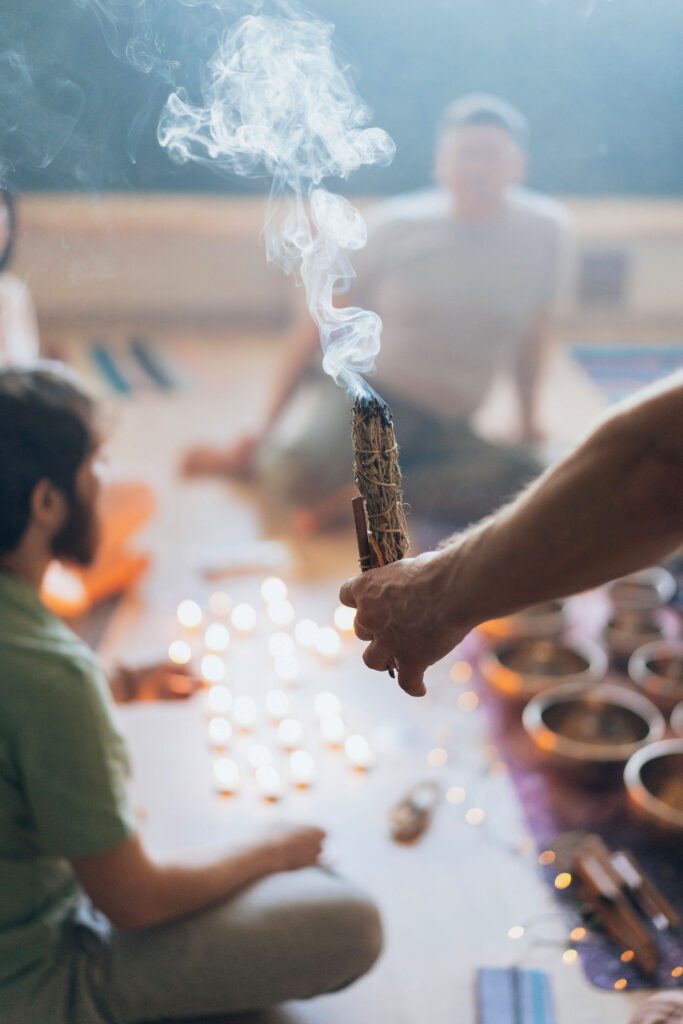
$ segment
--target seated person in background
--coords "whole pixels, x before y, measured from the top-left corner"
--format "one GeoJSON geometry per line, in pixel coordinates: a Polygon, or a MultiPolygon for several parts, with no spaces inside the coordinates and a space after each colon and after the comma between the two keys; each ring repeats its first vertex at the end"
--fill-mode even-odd
{"type": "MultiPolygon", "coordinates": [[[[0,1018],[4,1024],[117,1024],[238,1012],[336,990],[367,972],[379,953],[382,933],[376,908],[348,884],[317,867],[325,834],[315,827],[282,827],[198,864],[158,863],[144,850],[126,795],[127,757],[113,717],[109,690],[96,656],[41,604],[38,593],[47,564],[55,557],[86,564],[97,547],[97,514],[99,437],[94,404],[67,371],[45,364],[32,370],[0,369],[0,826],[0,1018]]],[[[125,696],[132,696],[129,676],[125,696]]]]}
{"type": "Polygon", "coordinates": [[[7,271],[12,256],[16,230],[16,221],[13,197],[7,189],[0,186],[0,364],[29,365],[38,358],[40,349],[37,317],[29,289],[23,281],[7,271]]]}
{"type": "MultiPolygon", "coordinates": [[[[473,95],[461,98],[446,109],[439,124],[435,160],[436,188],[394,198],[377,206],[369,219],[368,247],[352,256],[357,277],[342,304],[373,308],[384,319],[383,342],[373,385],[389,403],[397,421],[406,500],[415,513],[462,523],[487,513],[538,473],[541,467],[524,446],[491,444],[475,434],[470,423],[501,366],[512,371],[519,398],[522,443],[539,438],[534,406],[540,362],[562,273],[568,230],[566,213],[559,204],[521,187],[526,168],[527,124],[517,109],[495,97],[473,95]]],[[[310,320],[291,331],[262,428],[227,449],[199,448],[187,453],[185,471],[257,477],[276,494],[306,509],[299,517],[300,528],[313,530],[342,509],[342,490],[350,490],[350,400],[329,378],[320,382],[315,409],[294,440],[282,441],[274,428],[311,365],[321,360],[316,330],[310,320]]]]}

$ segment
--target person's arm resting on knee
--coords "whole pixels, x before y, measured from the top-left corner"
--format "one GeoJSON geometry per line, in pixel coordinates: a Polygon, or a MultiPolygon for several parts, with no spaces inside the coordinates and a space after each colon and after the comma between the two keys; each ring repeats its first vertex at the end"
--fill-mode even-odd
{"type": "Polygon", "coordinates": [[[408,693],[424,694],[424,670],[449,652],[475,625],[547,599],[576,593],[656,562],[683,543],[683,375],[678,374],[613,411],[576,450],[542,476],[510,506],[448,542],[443,550],[393,564],[351,581],[342,588],[341,600],[358,609],[356,631],[361,638],[371,641],[363,657],[370,667],[383,671],[394,657],[399,663],[399,682],[408,693]]]}

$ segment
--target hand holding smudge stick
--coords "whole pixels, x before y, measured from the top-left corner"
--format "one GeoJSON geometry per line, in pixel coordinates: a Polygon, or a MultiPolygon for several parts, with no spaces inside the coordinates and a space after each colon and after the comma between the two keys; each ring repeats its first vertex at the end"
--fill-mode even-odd
{"type": "MultiPolygon", "coordinates": [[[[354,405],[352,421],[352,435],[354,451],[354,473],[360,496],[352,500],[361,572],[383,566],[403,558],[408,551],[409,543],[401,490],[401,474],[398,458],[398,447],[391,413],[387,405],[377,395],[364,395],[357,398],[354,405]]],[[[388,670],[393,679],[396,666],[393,662],[388,670]]]]}

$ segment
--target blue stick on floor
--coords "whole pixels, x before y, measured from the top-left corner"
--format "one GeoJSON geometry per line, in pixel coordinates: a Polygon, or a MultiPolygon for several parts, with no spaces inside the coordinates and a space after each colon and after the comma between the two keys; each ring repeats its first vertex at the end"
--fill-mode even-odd
{"type": "Polygon", "coordinates": [[[109,348],[102,343],[93,343],[91,351],[92,357],[97,367],[110,387],[116,392],[120,394],[131,394],[131,387],[118,366],[109,348]]]}
{"type": "Polygon", "coordinates": [[[144,339],[135,337],[130,339],[130,351],[142,369],[155,384],[163,390],[168,391],[175,390],[177,383],[162,362],[162,360],[151,344],[144,339]]]}

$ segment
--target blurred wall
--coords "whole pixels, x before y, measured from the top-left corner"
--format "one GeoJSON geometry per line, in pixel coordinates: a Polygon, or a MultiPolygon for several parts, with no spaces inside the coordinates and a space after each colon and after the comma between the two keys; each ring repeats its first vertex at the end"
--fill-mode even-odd
{"type": "MultiPolygon", "coordinates": [[[[263,200],[256,198],[156,195],[114,195],[92,199],[84,195],[25,195],[20,208],[21,228],[15,270],[31,284],[43,327],[99,323],[187,324],[197,329],[204,326],[266,328],[285,324],[301,300],[301,291],[277,268],[268,267],[260,237],[263,221],[263,200]]],[[[576,268],[561,322],[567,327],[585,332],[606,330],[637,331],[654,328],[679,335],[683,329],[683,290],[680,286],[680,269],[683,265],[683,202],[658,200],[592,200],[575,198],[568,201],[577,234],[576,268]]]]}

